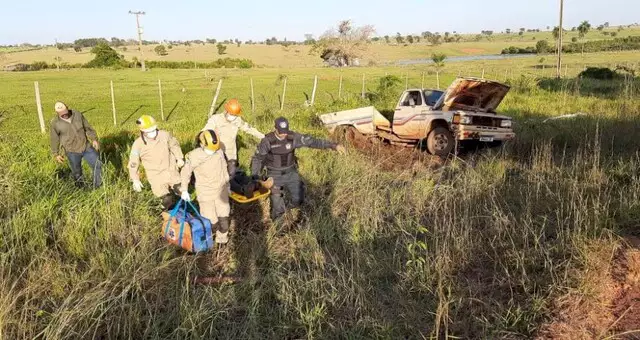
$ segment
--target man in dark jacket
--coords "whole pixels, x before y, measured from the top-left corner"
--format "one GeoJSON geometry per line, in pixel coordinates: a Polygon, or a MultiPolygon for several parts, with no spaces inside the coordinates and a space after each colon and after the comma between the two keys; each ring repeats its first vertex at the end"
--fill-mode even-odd
{"type": "Polygon", "coordinates": [[[55,160],[61,164],[64,162],[64,157],[60,150],[62,146],[67,157],[77,186],[82,186],[83,181],[82,168],[82,159],[84,158],[93,170],[93,183],[94,187],[99,187],[102,183],[102,167],[97,150],[99,150],[99,145],[97,133],[82,114],[81,112],[69,109],[65,103],[57,102],[54,107],[57,115],[51,122],[50,131],[50,139],[51,151],[55,160]]]}
{"type": "Polygon", "coordinates": [[[311,136],[297,133],[290,130],[287,119],[280,117],[275,120],[275,131],[269,133],[261,141],[252,160],[251,169],[253,177],[258,178],[265,167],[267,171],[267,176],[274,178],[274,185],[271,190],[271,218],[274,220],[283,215],[287,209],[284,198],[285,190],[291,196],[291,208],[298,208],[304,200],[304,186],[298,173],[295,153],[295,149],[305,147],[319,149],[334,149],[342,154],[346,153],[346,149],[341,145],[325,140],[315,138],[311,136]]]}

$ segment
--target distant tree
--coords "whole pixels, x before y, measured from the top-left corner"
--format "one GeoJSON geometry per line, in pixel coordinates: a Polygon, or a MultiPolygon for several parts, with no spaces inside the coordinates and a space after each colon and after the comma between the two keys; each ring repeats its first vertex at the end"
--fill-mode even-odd
{"type": "Polygon", "coordinates": [[[481,41],[483,37],[481,36],[483,35],[477,34],[474,38],[475,41],[477,42],[481,41]]]}
{"type": "Polygon", "coordinates": [[[426,39],[427,39],[434,34],[429,31],[424,31],[426,32],[422,32],[422,37],[426,39]]]}
{"type": "Polygon", "coordinates": [[[494,32],[490,30],[485,30],[481,32],[484,35],[489,36],[493,35],[494,32]]]}
{"type": "Polygon", "coordinates": [[[154,50],[155,53],[160,56],[164,56],[168,55],[168,53],[165,46],[163,45],[159,45],[155,47],[154,50]]]}
{"type": "Polygon", "coordinates": [[[605,28],[609,28],[610,27],[610,23],[609,22],[605,22],[604,25],[605,28]]]}
{"type": "MultiPolygon", "coordinates": [[[[612,32],[604,31],[601,33],[606,36],[609,36],[611,33],[612,32]]],[[[615,33],[614,31],[613,33],[615,33]]]]}
{"type": "Polygon", "coordinates": [[[618,32],[611,32],[611,36],[613,37],[617,37],[618,36],[618,32]]]}
{"type": "Polygon", "coordinates": [[[462,36],[458,34],[455,34],[455,40],[456,42],[460,42],[460,41],[462,38],[462,36]]]}
{"type": "Polygon", "coordinates": [[[549,52],[551,48],[547,40],[539,40],[536,45],[536,52],[539,54],[544,54],[549,52]]]}
{"type": "Polygon", "coordinates": [[[398,32],[395,39],[396,39],[396,40],[398,44],[402,44],[404,41],[404,39],[402,35],[398,32]]]}
{"type": "Polygon", "coordinates": [[[414,36],[414,39],[416,43],[420,43],[421,39],[422,38],[418,35],[414,36]]]}
{"type": "Polygon", "coordinates": [[[429,36],[427,39],[431,44],[435,46],[440,44],[442,36],[438,34],[436,34],[429,36]]]}
{"type": "Polygon", "coordinates": [[[235,41],[235,45],[236,43],[237,47],[240,47],[241,43],[241,42],[240,40],[236,38],[235,41]]]}
{"type": "Polygon", "coordinates": [[[217,40],[215,39],[207,38],[206,41],[207,43],[215,45],[217,42],[217,40]]]}
{"type": "Polygon", "coordinates": [[[227,48],[228,47],[222,44],[223,43],[218,43],[217,46],[217,51],[219,55],[221,55],[225,54],[225,52],[227,48]]]}
{"type": "Polygon", "coordinates": [[[170,50],[173,48],[173,44],[170,44],[166,47],[170,50]]]}
{"type": "Polygon", "coordinates": [[[95,54],[95,58],[86,65],[89,67],[99,67],[114,66],[120,64],[124,59],[112,48],[105,42],[102,42],[97,45],[91,49],[91,53],[95,54]]]}
{"type": "Polygon", "coordinates": [[[409,42],[407,43],[413,44],[414,42],[414,40],[413,35],[407,35],[406,40],[409,42]]]}
{"type": "Polygon", "coordinates": [[[56,48],[59,50],[64,50],[65,46],[64,48],[64,44],[60,43],[56,43],[56,48]]]}
{"type": "Polygon", "coordinates": [[[78,45],[75,45],[74,47],[74,51],[76,52],[80,52],[82,51],[82,47],[78,45]]]}
{"type": "Polygon", "coordinates": [[[524,34],[524,33],[525,32],[521,31],[517,34],[522,37],[524,34]]]}
{"type": "Polygon", "coordinates": [[[577,29],[579,33],[579,37],[583,40],[582,49],[582,55],[584,52],[584,38],[591,28],[591,24],[587,21],[583,21],[578,27],[577,29]]]}
{"type": "Polygon", "coordinates": [[[520,28],[519,31],[524,33],[526,30],[525,28],[520,28]]]}
{"type": "Polygon", "coordinates": [[[505,31],[506,34],[511,34],[511,29],[509,28],[508,27],[505,31]]]}
{"type": "Polygon", "coordinates": [[[551,27],[550,26],[546,26],[546,29],[549,30],[550,30],[551,27]]]}
{"type": "Polygon", "coordinates": [[[603,31],[605,27],[603,26],[605,25],[599,25],[597,28],[598,31],[603,31]]]}
{"type": "Polygon", "coordinates": [[[571,41],[574,43],[578,42],[578,38],[577,37],[573,37],[572,36],[571,41]]]}
{"type": "Polygon", "coordinates": [[[191,42],[187,41],[185,41],[184,44],[184,46],[188,46],[187,47],[191,46],[191,42]]]}
{"type": "Polygon", "coordinates": [[[388,45],[390,42],[390,37],[387,35],[385,35],[384,38],[385,41],[388,45]]]}
{"type": "Polygon", "coordinates": [[[571,30],[573,32],[575,32],[577,29],[577,27],[572,27],[571,30]]]}
{"type": "Polygon", "coordinates": [[[359,27],[353,27],[350,20],[344,20],[339,22],[336,28],[330,30],[323,34],[311,50],[312,53],[318,53],[323,60],[331,65],[340,66],[351,66],[360,58],[365,54],[369,47],[368,42],[375,31],[373,26],[367,25],[359,27]]]}
{"type": "Polygon", "coordinates": [[[439,90],[440,87],[439,80],[439,75],[440,71],[444,68],[445,64],[445,61],[447,57],[446,54],[440,53],[435,53],[433,54],[432,54],[431,58],[436,69],[438,83],[437,85],[439,90]]]}

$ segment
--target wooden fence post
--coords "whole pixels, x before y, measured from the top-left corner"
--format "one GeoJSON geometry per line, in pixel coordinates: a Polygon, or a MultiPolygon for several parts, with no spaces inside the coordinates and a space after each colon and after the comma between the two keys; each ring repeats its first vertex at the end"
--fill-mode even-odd
{"type": "Polygon", "coordinates": [[[283,86],[283,90],[281,102],[281,106],[280,110],[282,111],[284,109],[285,101],[286,92],[287,86],[287,79],[285,76],[283,86]]]}
{"type": "Polygon", "coordinates": [[[42,133],[46,132],[41,101],[39,87],[39,83],[40,82],[36,81],[34,82],[36,101],[38,114],[41,131],[42,133]]]}
{"type": "Polygon", "coordinates": [[[408,71],[405,75],[405,90],[409,89],[408,88],[408,71]]]}
{"type": "Polygon", "coordinates": [[[311,106],[313,106],[315,102],[315,98],[317,86],[318,79],[317,74],[314,78],[314,84],[312,94],[311,102],[311,106]]]}
{"type": "Polygon", "coordinates": [[[256,111],[255,110],[255,104],[254,89],[253,80],[254,79],[250,78],[251,97],[251,102],[252,112],[256,111]]]}
{"type": "Polygon", "coordinates": [[[362,85],[361,98],[365,99],[365,85],[366,87],[365,79],[365,75],[363,72],[362,81],[362,85]]]}
{"type": "Polygon", "coordinates": [[[111,98],[112,104],[113,118],[114,122],[114,126],[117,126],[117,119],[115,103],[114,89],[113,85],[113,81],[110,81],[111,98]]]}
{"type": "Polygon", "coordinates": [[[421,85],[421,89],[424,89],[424,82],[425,78],[425,74],[423,71],[422,76],[421,85]]]}
{"type": "Polygon", "coordinates": [[[216,103],[221,89],[222,83],[222,79],[220,79],[218,83],[216,91],[212,102],[208,116],[211,117],[214,113],[216,103]]]}
{"type": "Polygon", "coordinates": [[[162,80],[158,79],[158,84],[160,103],[160,107],[161,117],[162,121],[165,121],[164,112],[163,99],[162,90],[161,81],[162,80]]]}
{"type": "Polygon", "coordinates": [[[339,85],[338,98],[341,99],[342,89],[342,85],[343,77],[342,73],[340,76],[339,85]]]}
{"type": "Polygon", "coordinates": [[[485,77],[485,70],[483,67],[482,71],[482,75],[481,78],[484,79],[485,77]]]}

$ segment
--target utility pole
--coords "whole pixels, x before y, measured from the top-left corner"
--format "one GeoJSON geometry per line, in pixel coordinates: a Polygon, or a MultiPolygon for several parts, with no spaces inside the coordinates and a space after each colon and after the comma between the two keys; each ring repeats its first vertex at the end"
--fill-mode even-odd
{"type": "Polygon", "coordinates": [[[558,33],[557,52],[558,54],[556,76],[557,78],[561,78],[562,58],[562,54],[563,32],[563,4],[564,0],[560,0],[560,5],[559,28],[558,33]]]}
{"type": "Polygon", "coordinates": [[[133,14],[136,15],[136,19],[138,36],[139,44],[141,67],[143,72],[146,71],[144,56],[143,50],[142,37],[142,29],[140,25],[139,16],[141,15],[145,15],[145,12],[139,11],[137,12],[129,11],[129,14],[133,14]]]}

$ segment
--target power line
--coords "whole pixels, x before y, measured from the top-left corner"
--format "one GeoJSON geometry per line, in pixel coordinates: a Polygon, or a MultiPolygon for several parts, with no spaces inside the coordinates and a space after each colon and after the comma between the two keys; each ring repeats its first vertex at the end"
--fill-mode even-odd
{"type": "Polygon", "coordinates": [[[147,70],[146,69],[143,50],[142,37],[142,29],[140,25],[139,16],[141,15],[145,15],[146,13],[142,11],[132,12],[134,11],[129,11],[129,14],[134,14],[136,17],[137,30],[138,34],[139,46],[141,66],[143,72],[147,70]]]}

